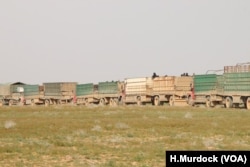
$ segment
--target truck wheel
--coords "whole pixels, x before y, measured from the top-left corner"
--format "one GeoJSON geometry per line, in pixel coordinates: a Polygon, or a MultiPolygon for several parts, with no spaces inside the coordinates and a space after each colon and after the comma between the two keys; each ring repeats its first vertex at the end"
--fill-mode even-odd
{"type": "Polygon", "coordinates": [[[103,97],[101,100],[100,98],[99,105],[105,105],[105,99],[103,97]]]}
{"type": "Polygon", "coordinates": [[[246,106],[249,111],[250,109],[250,97],[248,97],[246,102],[246,106]]]}
{"type": "Polygon", "coordinates": [[[113,98],[112,100],[112,104],[113,106],[117,106],[118,104],[118,98],[113,98]]]}
{"type": "Polygon", "coordinates": [[[9,100],[9,106],[12,106],[13,104],[13,100],[9,100]]]}
{"type": "Polygon", "coordinates": [[[230,97],[226,97],[226,101],[225,104],[226,108],[232,108],[232,99],[230,97]]]}
{"type": "Polygon", "coordinates": [[[114,105],[114,101],[113,98],[110,98],[109,103],[110,106],[113,106],[114,105]]]}
{"type": "Polygon", "coordinates": [[[35,106],[35,104],[34,99],[31,99],[31,106],[35,106]]]}
{"type": "Polygon", "coordinates": [[[170,106],[174,106],[174,97],[172,96],[170,96],[169,100],[169,104],[170,106]]]}
{"type": "Polygon", "coordinates": [[[61,100],[59,99],[57,99],[56,102],[57,105],[60,105],[61,104],[61,100]]]}
{"type": "Polygon", "coordinates": [[[159,96],[155,96],[154,99],[154,104],[155,106],[159,106],[160,104],[159,96]]]}
{"type": "Polygon", "coordinates": [[[207,97],[206,100],[206,107],[210,108],[211,106],[211,104],[210,97],[207,97]]]}
{"type": "Polygon", "coordinates": [[[50,104],[50,102],[47,98],[45,101],[45,106],[49,106],[50,104]]]}
{"type": "Polygon", "coordinates": [[[89,105],[89,101],[88,98],[85,98],[84,101],[84,105],[87,106],[89,105]]]}
{"type": "Polygon", "coordinates": [[[137,105],[141,106],[140,105],[142,104],[141,99],[141,97],[139,95],[137,98],[137,105]]]}
{"type": "Polygon", "coordinates": [[[5,104],[5,100],[3,99],[1,100],[0,101],[0,106],[6,105],[5,104]]]}

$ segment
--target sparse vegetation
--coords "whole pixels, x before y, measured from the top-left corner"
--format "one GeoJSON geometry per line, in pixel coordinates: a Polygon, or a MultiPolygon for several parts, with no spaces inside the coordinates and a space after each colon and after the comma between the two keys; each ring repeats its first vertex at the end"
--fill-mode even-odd
{"type": "Polygon", "coordinates": [[[114,107],[104,106],[100,107],[70,106],[57,106],[45,107],[41,106],[29,107],[0,107],[0,166],[85,166],[89,167],[116,166],[158,166],[164,166],[165,160],[165,150],[250,150],[250,112],[244,109],[204,108],[157,106],[122,106],[114,107]]]}
{"type": "Polygon", "coordinates": [[[4,124],[4,127],[7,129],[14,128],[16,125],[16,123],[10,120],[8,122],[7,120],[4,124]]]}

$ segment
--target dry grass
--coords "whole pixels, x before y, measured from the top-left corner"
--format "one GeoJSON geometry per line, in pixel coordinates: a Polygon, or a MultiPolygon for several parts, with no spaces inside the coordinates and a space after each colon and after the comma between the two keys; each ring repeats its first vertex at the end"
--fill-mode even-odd
{"type": "Polygon", "coordinates": [[[133,106],[104,107],[64,106],[46,107],[39,106],[35,107],[0,107],[0,166],[85,166],[89,167],[136,166],[142,167],[153,166],[164,166],[166,150],[250,150],[250,112],[242,109],[233,109],[229,110],[221,108],[210,109],[204,108],[180,107],[174,107],[162,106],[158,107],[146,106],[139,107],[133,106]]]}

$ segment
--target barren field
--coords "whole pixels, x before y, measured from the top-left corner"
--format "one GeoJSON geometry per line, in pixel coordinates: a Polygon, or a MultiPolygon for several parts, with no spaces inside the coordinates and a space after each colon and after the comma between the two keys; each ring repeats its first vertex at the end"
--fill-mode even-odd
{"type": "Polygon", "coordinates": [[[136,166],[140,167],[165,166],[165,150],[250,150],[250,111],[243,109],[233,109],[197,107],[141,106],[119,106],[115,107],[103,106],[56,106],[46,107],[40,106],[14,107],[0,107],[0,166],[6,167],[21,166],[65,166],[108,167],[119,167],[136,166]]]}

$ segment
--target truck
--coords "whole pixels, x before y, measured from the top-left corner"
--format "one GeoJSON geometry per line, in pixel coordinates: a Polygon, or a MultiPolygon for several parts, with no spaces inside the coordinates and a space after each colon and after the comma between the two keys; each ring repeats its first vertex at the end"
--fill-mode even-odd
{"type": "Polygon", "coordinates": [[[54,104],[66,104],[73,103],[76,96],[76,87],[77,83],[75,82],[53,82],[49,83],[43,83],[44,90],[44,94],[43,98],[45,106],[48,106],[54,104]]]}
{"type": "Polygon", "coordinates": [[[193,77],[191,76],[158,76],[160,77],[155,77],[152,81],[151,93],[150,93],[153,105],[162,105],[163,103],[167,103],[171,106],[181,106],[185,105],[187,106],[191,97],[191,90],[193,82],[193,77]]]}
{"type": "Polygon", "coordinates": [[[24,93],[24,88],[23,88],[25,84],[21,82],[14,82],[16,83],[0,84],[0,105],[10,105],[8,106],[17,105],[24,105],[24,96],[23,91],[24,93]]]}
{"type": "Polygon", "coordinates": [[[124,104],[132,104],[143,105],[147,103],[152,103],[151,93],[152,91],[152,78],[150,77],[140,77],[138,78],[129,78],[125,79],[124,83],[125,87],[125,95],[123,96],[123,100],[124,104]]]}
{"type": "Polygon", "coordinates": [[[108,104],[112,106],[115,106],[122,102],[122,98],[124,93],[124,83],[119,81],[115,81],[117,82],[99,82],[98,85],[98,91],[97,98],[99,99],[99,103],[100,105],[104,105],[108,104]]]}
{"type": "Polygon", "coordinates": [[[45,104],[44,91],[44,86],[38,85],[30,85],[26,84],[28,85],[24,85],[24,91],[23,95],[24,93],[25,104],[28,105],[32,105],[32,106],[40,104],[45,104]]]}
{"type": "Polygon", "coordinates": [[[239,63],[234,66],[224,66],[224,91],[225,107],[228,108],[234,107],[238,107],[242,105],[248,109],[250,109],[250,63],[239,63]]]}
{"type": "Polygon", "coordinates": [[[213,107],[217,105],[223,105],[224,103],[224,76],[221,74],[215,74],[223,70],[210,70],[205,73],[207,74],[194,75],[194,83],[193,87],[194,95],[194,103],[195,105],[204,104],[208,107],[213,107]],[[209,71],[213,71],[213,74],[209,74],[209,71]]]}
{"type": "Polygon", "coordinates": [[[78,84],[76,89],[77,103],[78,104],[83,104],[87,105],[91,103],[102,105],[108,105],[115,106],[119,104],[121,102],[124,90],[124,86],[123,82],[117,81],[112,81],[110,82],[100,82],[97,84],[90,83],[86,84],[78,84]]]}
{"type": "Polygon", "coordinates": [[[224,70],[216,70],[219,71],[223,71],[223,74],[217,75],[219,74],[212,74],[194,75],[194,85],[195,103],[205,103],[207,107],[213,107],[217,105],[223,105],[227,108],[238,107],[243,106],[250,110],[250,63],[239,63],[234,66],[224,66],[224,70]]]}
{"type": "Polygon", "coordinates": [[[78,105],[82,104],[84,105],[88,105],[92,103],[96,103],[99,101],[95,99],[97,92],[97,85],[95,85],[92,83],[87,83],[85,84],[77,84],[76,87],[76,93],[77,103],[78,105]]]}

